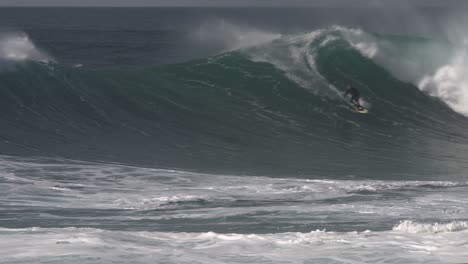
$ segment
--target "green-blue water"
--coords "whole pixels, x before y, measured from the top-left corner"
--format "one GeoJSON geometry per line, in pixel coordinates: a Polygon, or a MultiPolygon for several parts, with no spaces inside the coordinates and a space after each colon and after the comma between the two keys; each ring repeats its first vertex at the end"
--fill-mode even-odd
{"type": "MultiPolygon", "coordinates": [[[[0,263],[283,263],[423,263],[468,263],[467,178],[468,78],[464,78],[468,63],[462,33],[451,39],[404,27],[408,13],[395,13],[390,22],[369,9],[280,9],[61,9],[6,9],[0,9],[0,23],[8,29],[0,32],[0,263]],[[369,114],[359,114],[343,94],[348,84],[358,88],[369,114]]],[[[432,9],[424,25],[434,30],[438,20],[432,9]]]]}
{"type": "Polygon", "coordinates": [[[237,173],[311,175],[343,178],[350,175],[378,179],[441,179],[455,179],[463,175],[467,148],[465,136],[468,123],[465,117],[456,113],[440,100],[420,91],[415,85],[401,81],[386,69],[362,54],[346,41],[339,30],[330,29],[313,36],[305,34],[296,36],[300,41],[283,37],[257,47],[228,52],[215,56],[179,64],[136,70],[109,70],[68,67],[53,63],[18,62],[14,69],[0,72],[2,133],[2,148],[5,154],[52,155],[89,160],[102,160],[154,166],[207,171],[220,171],[237,173]],[[342,95],[349,83],[360,90],[365,101],[369,103],[370,114],[358,115],[342,95]],[[256,59],[258,53],[287,54],[292,47],[302,50],[298,65],[280,56],[271,63],[256,59]],[[277,67],[282,61],[299,69],[277,67]],[[306,61],[313,55],[313,67],[306,61]],[[330,36],[337,39],[321,44],[330,36]],[[297,76],[306,81],[305,85],[297,81],[297,76]]]}

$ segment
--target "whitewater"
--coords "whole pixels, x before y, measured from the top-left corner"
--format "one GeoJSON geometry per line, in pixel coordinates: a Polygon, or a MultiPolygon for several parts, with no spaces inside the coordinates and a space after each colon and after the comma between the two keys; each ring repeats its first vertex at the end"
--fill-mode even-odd
{"type": "Polygon", "coordinates": [[[302,18],[314,14],[340,11],[327,9],[291,10],[197,9],[28,9],[0,9],[0,45],[0,263],[400,263],[468,263],[468,153],[467,62],[465,42],[439,37],[371,29],[365,25],[314,21],[315,28],[309,28],[302,18]],[[359,89],[369,114],[359,115],[343,95],[349,83],[359,89]],[[285,29],[272,22],[289,12],[299,19],[285,29]]]}
{"type": "Polygon", "coordinates": [[[436,263],[462,263],[468,259],[466,241],[468,229],[466,214],[468,184],[461,182],[436,181],[310,180],[305,179],[203,174],[183,171],[154,169],[105,164],[94,164],[64,160],[24,159],[1,157],[1,205],[3,209],[1,236],[2,263],[210,263],[436,263]]]}

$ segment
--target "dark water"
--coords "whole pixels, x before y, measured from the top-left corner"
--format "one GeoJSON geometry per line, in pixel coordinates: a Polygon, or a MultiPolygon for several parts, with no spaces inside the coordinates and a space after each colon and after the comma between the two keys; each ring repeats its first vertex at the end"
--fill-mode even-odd
{"type": "Polygon", "coordinates": [[[465,75],[468,64],[463,10],[398,8],[381,8],[256,9],[183,8],[75,9],[51,8],[0,8],[0,225],[0,263],[374,263],[467,263],[467,234],[468,80],[465,75]],[[358,89],[369,114],[358,114],[343,93],[349,83],[358,89]]]}
{"type": "MultiPolygon", "coordinates": [[[[408,46],[418,49],[440,42],[422,36],[425,29],[414,27],[412,35],[401,38],[391,37],[397,23],[386,23],[380,32],[369,31],[376,26],[369,22],[380,10],[357,9],[353,16],[346,16],[341,9],[302,10],[288,9],[2,9],[1,22],[5,27],[4,40],[6,70],[0,73],[2,129],[1,133],[3,154],[54,156],[206,171],[278,175],[287,174],[310,177],[359,177],[379,179],[462,179],[466,168],[466,118],[450,109],[443,101],[422,92],[412,83],[406,82],[377,58],[366,57],[361,48],[362,43],[382,49],[391,47],[398,52],[408,52],[408,46]],[[356,115],[341,95],[347,84],[354,84],[362,93],[371,110],[370,115],[356,115]],[[274,18],[281,14],[289,18],[296,12],[297,16],[283,25],[274,18]],[[27,55],[16,62],[8,61],[10,53],[27,55]],[[325,25],[339,22],[348,23],[343,29],[325,25]],[[357,31],[349,27],[360,23],[366,25],[357,31]],[[56,61],[52,64],[36,62],[43,59],[56,61]],[[328,20],[323,14],[333,14],[328,20]],[[155,66],[175,62],[180,64],[155,66]]],[[[441,19],[446,11],[424,10],[427,17],[441,19]]],[[[381,52],[380,60],[389,61],[394,57],[381,52]]],[[[411,61],[425,59],[423,53],[411,61]]],[[[401,10],[394,10],[395,15],[402,15],[401,10]]]]}

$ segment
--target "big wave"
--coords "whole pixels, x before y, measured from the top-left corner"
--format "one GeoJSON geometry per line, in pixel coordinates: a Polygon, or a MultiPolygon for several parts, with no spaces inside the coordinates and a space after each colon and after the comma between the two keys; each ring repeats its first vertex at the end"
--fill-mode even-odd
{"type": "MultiPolygon", "coordinates": [[[[468,122],[457,105],[462,103],[462,96],[437,97],[439,73],[446,63],[414,67],[414,60],[427,58],[408,51],[408,47],[425,47],[429,52],[441,45],[425,40],[393,37],[367,33],[361,30],[333,27],[304,34],[273,37],[262,43],[207,58],[184,63],[140,70],[108,70],[69,67],[56,63],[33,46],[27,38],[20,38],[22,56],[15,55],[15,69],[0,72],[0,117],[3,121],[0,136],[3,154],[36,155],[55,155],[75,158],[112,161],[199,170],[263,174],[281,174],[290,173],[309,176],[395,178],[403,176],[410,178],[431,174],[457,178],[467,167],[462,157],[468,149],[466,134],[468,122]],[[370,111],[369,115],[358,115],[343,96],[344,88],[350,83],[360,90],[370,111]],[[397,55],[406,52],[414,57],[403,56],[399,66],[397,55]]],[[[12,56],[3,56],[3,60],[11,60],[12,56]]],[[[0,46],[9,47],[4,40],[0,46]]]]}

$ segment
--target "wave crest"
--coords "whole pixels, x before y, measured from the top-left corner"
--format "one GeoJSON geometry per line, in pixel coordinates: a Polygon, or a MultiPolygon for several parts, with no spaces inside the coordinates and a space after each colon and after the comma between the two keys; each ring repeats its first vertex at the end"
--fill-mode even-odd
{"type": "Polygon", "coordinates": [[[11,61],[15,62],[26,61],[39,61],[46,62],[53,61],[52,57],[37,48],[33,42],[26,33],[17,33],[0,33],[0,61],[11,61]]]}

